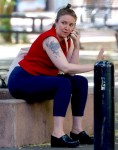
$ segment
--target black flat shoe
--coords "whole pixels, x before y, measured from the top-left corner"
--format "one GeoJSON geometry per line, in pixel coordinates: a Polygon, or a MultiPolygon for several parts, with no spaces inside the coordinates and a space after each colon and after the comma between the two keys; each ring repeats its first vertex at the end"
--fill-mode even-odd
{"type": "Polygon", "coordinates": [[[62,137],[58,138],[51,135],[51,147],[63,147],[74,148],[78,146],[79,146],[79,142],[74,140],[67,135],[63,135],[62,137]]]}
{"type": "Polygon", "coordinates": [[[80,132],[79,134],[77,134],[70,132],[70,137],[74,140],[79,140],[80,144],[94,144],[94,138],[89,136],[85,131],[80,132]]]}

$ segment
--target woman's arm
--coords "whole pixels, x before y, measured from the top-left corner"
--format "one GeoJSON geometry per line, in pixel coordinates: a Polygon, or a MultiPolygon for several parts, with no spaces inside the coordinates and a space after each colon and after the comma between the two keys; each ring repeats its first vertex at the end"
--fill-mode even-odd
{"type": "MultiPolygon", "coordinates": [[[[43,47],[47,54],[51,60],[59,70],[65,73],[74,74],[78,73],[82,73],[87,72],[93,70],[94,66],[94,64],[87,64],[85,65],[69,63],[62,50],[59,43],[55,37],[49,37],[45,39],[43,43],[43,47]]],[[[103,52],[101,52],[99,58],[102,58],[103,52]]]]}
{"type": "Polygon", "coordinates": [[[67,59],[69,63],[78,64],[79,64],[79,49],[74,49],[74,47],[72,39],[71,40],[71,45],[68,51],[67,55],[67,59]]]}

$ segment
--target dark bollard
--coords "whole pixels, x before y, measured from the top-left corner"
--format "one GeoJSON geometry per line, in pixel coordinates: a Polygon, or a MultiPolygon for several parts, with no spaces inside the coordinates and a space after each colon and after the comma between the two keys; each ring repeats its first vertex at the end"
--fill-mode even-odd
{"type": "Polygon", "coordinates": [[[106,60],[102,61],[99,61],[95,63],[94,68],[94,150],[114,150],[114,65],[110,62],[106,60]]]}

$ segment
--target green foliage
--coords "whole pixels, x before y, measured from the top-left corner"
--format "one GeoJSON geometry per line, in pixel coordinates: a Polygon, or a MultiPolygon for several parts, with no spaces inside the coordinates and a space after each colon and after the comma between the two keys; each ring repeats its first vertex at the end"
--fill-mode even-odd
{"type": "Polygon", "coordinates": [[[1,24],[0,29],[5,30],[11,30],[10,19],[8,18],[4,18],[6,19],[1,19],[1,24]]]}
{"type": "MultiPolygon", "coordinates": [[[[13,9],[15,4],[15,0],[1,0],[0,4],[1,2],[0,9],[0,14],[9,15],[13,12],[13,9]]],[[[12,26],[11,28],[10,18],[1,18],[0,21],[0,29],[5,30],[11,30],[12,26]]],[[[2,36],[5,42],[11,42],[11,33],[1,33],[2,36]]]]}
{"type": "Polygon", "coordinates": [[[22,43],[30,43],[28,39],[26,34],[23,34],[21,35],[22,43]]]}

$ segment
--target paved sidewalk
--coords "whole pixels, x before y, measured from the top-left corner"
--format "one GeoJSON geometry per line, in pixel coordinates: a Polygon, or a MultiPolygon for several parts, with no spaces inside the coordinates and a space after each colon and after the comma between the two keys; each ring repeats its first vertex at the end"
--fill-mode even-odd
{"type": "MultiPolygon", "coordinates": [[[[66,150],[64,149],[74,150],[78,149],[79,150],[94,150],[94,145],[81,145],[83,146],[80,145],[79,147],[75,148],[51,148],[49,144],[48,145],[34,146],[29,146],[17,148],[0,148],[0,150],[49,150],[47,149],[54,150],[66,150]]],[[[115,144],[115,149],[113,150],[118,150],[118,144],[115,144]]]]}

